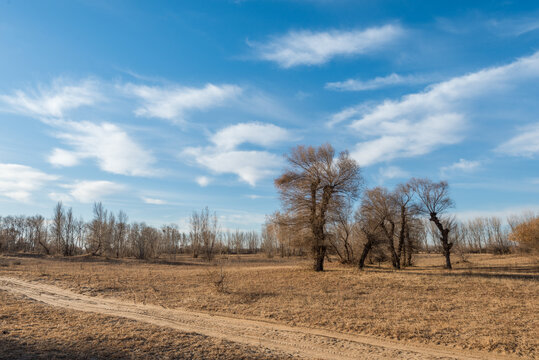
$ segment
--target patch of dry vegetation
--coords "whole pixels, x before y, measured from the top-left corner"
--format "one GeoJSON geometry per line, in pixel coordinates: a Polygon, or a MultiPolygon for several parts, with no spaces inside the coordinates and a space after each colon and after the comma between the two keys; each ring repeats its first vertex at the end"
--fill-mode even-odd
{"type": "Polygon", "coordinates": [[[135,261],[66,261],[59,259],[17,259],[21,263],[0,268],[0,275],[13,276],[50,283],[88,295],[117,297],[140,303],[153,303],[169,308],[184,308],[218,313],[230,316],[262,319],[310,327],[330,329],[346,333],[362,333],[402,340],[513,354],[528,358],[538,357],[539,301],[539,268],[537,258],[517,256],[470,255],[466,263],[457,263],[453,271],[442,270],[443,259],[440,255],[417,258],[417,266],[398,271],[383,267],[370,267],[361,272],[353,268],[330,263],[326,272],[316,274],[310,270],[310,261],[259,261],[254,257],[242,258],[246,261],[230,262],[224,268],[226,275],[226,291],[217,291],[215,284],[208,280],[208,270],[216,268],[187,258],[179,258],[177,263],[143,263],[135,261]]]}
{"type": "Polygon", "coordinates": [[[241,345],[196,334],[182,332],[125,319],[55,308],[18,297],[0,291],[0,344],[0,358],[5,359],[127,359],[131,358],[160,359],[283,359],[289,356],[241,345]]]}

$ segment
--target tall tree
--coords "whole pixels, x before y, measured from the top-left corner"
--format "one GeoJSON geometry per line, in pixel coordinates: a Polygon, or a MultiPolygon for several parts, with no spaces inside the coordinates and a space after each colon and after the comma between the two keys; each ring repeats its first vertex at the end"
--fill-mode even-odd
{"type": "Polygon", "coordinates": [[[428,215],[429,215],[429,220],[434,223],[439,231],[443,251],[446,261],[446,266],[447,270],[452,268],[450,257],[451,250],[453,243],[449,241],[449,233],[451,228],[449,224],[444,224],[442,217],[445,211],[454,205],[453,201],[449,196],[449,186],[447,182],[443,181],[436,183],[428,179],[412,179],[411,184],[413,189],[420,201],[420,211],[428,215]]]}
{"type": "Polygon", "coordinates": [[[341,152],[336,158],[334,149],[329,143],[316,148],[311,146],[300,146],[293,148],[291,152],[286,158],[289,166],[280,177],[275,180],[275,184],[280,194],[283,205],[294,218],[295,222],[309,228],[311,233],[310,239],[311,247],[314,257],[314,271],[323,271],[324,259],[327,251],[326,230],[326,225],[329,213],[339,208],[347,201],[358,197],[361,178],[358,164],[350,157],[347,151],[341,152]]]}

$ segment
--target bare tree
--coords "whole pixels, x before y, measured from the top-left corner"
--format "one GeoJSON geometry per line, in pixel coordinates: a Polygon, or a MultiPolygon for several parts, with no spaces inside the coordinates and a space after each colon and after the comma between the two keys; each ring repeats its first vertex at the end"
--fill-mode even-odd
{"type": "Polygon", "coordinates": [[[57,252],[63,251],[64,243],[64,233],[65,215],[65,211],[62,202],[58,202],[54,209],[53,215],[50,228],[52,238],[54,246],[57,252]]]}
{"type": "Polygon", "coordinates": [[[220,236],[220,232],[216,213],[210,214],[208,207],[207,207],[200,211],[201,212],[194,211],[190,219],[190,233],[191,243],[193,250],[193,257],[197,258],[201,249],[207,260],[213,260],[214,250],[220,236]]]}
{"type": "Polygon", "coordinates": [[[109,238],[110,234],[110,230],[108,222],[108,212],[104,208],[101,202],[97,203],[94,203],[94,209],[93,207],[94,216],[93,220],[89,224],[88,229],[89,227],[88,242],[89,250],[92,255],[100,255],[106,250],[107,246],[106,242],[109,238]]]}
{"type": "Polygon", "coordinates": [[[118,217],[112,230],[112,249],[115,254],[116,258],[118,258],[123,255],[127,233],[128,233],[128,223],[127,225],[128,217],[123,211],[119,211],[118,217]]]}
{"type": "Polygon", "coordinates": [[[386,215],[383,211],[381,212],[378,204],[378,200],[382,191],[381,187],[365,191],[361,206],[355,213],[355,220],[360,231],[364,238],[364,243],[361,255],[359,259],[358,265],[361,270],[364,267],[367,257],[373,248],[381,243],[382,236],[382,226],[385,220],[386,215]]]}
{"type": "MultiPolygon", "coordinates": [[[[414,201],[414,193],[411,184],[408,183],[404,184],[399,184],[391,195],[398,215],[398,225],[399,229],[398,234],[398,248],[395,254],[395,262],[405,266],[410,258],[405,256],[408,250],[408,256],[411,256],[412,246],[412,241],[410,237],[410,223],[414,215],[418,212],[418,208],[414,201]],[[408,246],[404,245],[408,242],[408,246]]],[[[400,268],[399,264],[396,268],[400,268]]]]}
{"type": "Polygon", "coordinates": [[[420,211],[429,215],[429,220],[435,224],[440,233],[440,239],[443,251],[446,261],[446,268],[451,269],[452,267],[450,257],[451,250],[453,243],[449,241],[449,234],[450,228],[444,225],[441,217],[447,209],[453,206],[453,202],[449,196],[449,186],[447,182],[443,181],[435,183],[428,179],[412,179],[411,184],[413,189],[420,201],[420,211]]]}
{"type": "Polygon", "coordinates": [[[37,215],[29,218],[29,224],[32,229],[33,239],[34,244],[38,245],[43,248],[43,249],[48,256],[50,253],[50,246],[48,243],[48,239],[44,217],[40,215],[37,215]]]}
{"type": "Polygon", "coordinates": [[[267,256],[267,257],[271,258],[273,257],[278,245],[277,234],[278,229],[275,223],[271,222],[271,218],[268,218],[265,223],[262,227],[261,236],[262,241],[261,244],[262,249],[267,256]]]}
{"type": "Polygon", "coordinates": [[[63,229],[64,234],[63,253],[64,256],[70,256],[74,255],[75,251],[76,222],[73,213],[72,208],[69,208],[65,215],[64,226],[64,231],[63,229]]]}
{"type": "Polygon", "coordinates": [[[199,215],[197,211],[194,211],[191,216],[189,220],[190,227],[190,231],[189,235],[191,244],[193,258],[198,258],[199,254],[200,246],[202,242],[202,220],[199,215]]]}
{"type": "Polygon", "coordinates": [[[355,225],[352,214],[353,212],[351,203],[347,203],[342,207],[336,210],[333,215],[331,220],[331,224],[329,232],[328,241],[332,248],[339,258],[340,262],[344,264],[349,264],[355,261],[355,240],[357,240],[355,236],[355,225]]]}
{"type": "Polygon", "coordinates": [[[287,157],[289,167],[280,177],[275,180],[275,184],[281,196],[282,204],[298,222],[311,229],[311,248],[315,259],[314,266],[314,271],[323,271],[323,267],[327,249],[326,228],[328,213],[340,207],[344,202],[358,197],[361,177],[359,171],[359,167],[346,151],[341,153],[335,159],[335,151],[331,145],[326,144],[317,148],[301,146],[295,147],[287,157]]]}

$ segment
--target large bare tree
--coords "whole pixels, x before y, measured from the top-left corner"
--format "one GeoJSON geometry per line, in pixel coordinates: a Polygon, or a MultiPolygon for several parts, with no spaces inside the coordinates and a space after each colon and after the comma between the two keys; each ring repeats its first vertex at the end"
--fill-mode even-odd
{"type": "Polygon", "coordinates": [[[329,213],[339,208],[347,201],[358,197],[361,178],[358,164],[350,157],[347,151],[341,152],[336,158],[334,149],[329,143],[319,147],[305,146],[300,145],[292,149],[291,153],[286,158],[289,166],[280,177],[275,180],[275,184],[280,194],[283,205],[295,220],[295,222],[309,228],[311,233],[310,245],[314,256],[314,271],[323,271],[324,259],[327,251],[326,230],[326,225],[329,213]]]}
{"type": "Polygon", "coordinates": [[[437,183],[427,179],[415,179],[417,178],[411,180],[411,185],[419,200],[420,204],[419,208],[421,212],[429,215],[429,220],[434,223],[439,231],[443,251],[446,261],[446,268],[451,269],[452,267],[450,257],[451,250],[453,243],[449,241],[449,234],[451,227],[449,224],[444,224],[442,217],[444,212],[449,208],[453,206],[453,202],[449,195],[449,186],[447,182],[443,181],[437,183]]]}

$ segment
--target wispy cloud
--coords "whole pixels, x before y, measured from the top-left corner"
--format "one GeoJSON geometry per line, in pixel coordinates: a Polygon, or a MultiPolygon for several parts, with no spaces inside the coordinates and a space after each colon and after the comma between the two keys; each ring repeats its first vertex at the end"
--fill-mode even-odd
{"type": "Polygon", "coordinates": [[[236,174],[243,181],[253,186],[262,178],[274,174],[275,170],[282,165],[282,158],[267,151],[255,150],[240,150],[236,148],[240,145],[246,143],[267,147],[277,143],[289,140],[291,136],[287,130],[271,124],[253,123],[241,123],[224,128],[210,137],[213,146],[188,148],[183,151],[183,155],[193,160],[200,165],[218,174],[229,173],[236,174]]]}
{"type": "Polygon", "coordinates": [[[443,177],[450,176],[451,174],[464,172],[468,173],[477,170],[481,166],[481,162],[472,160],[459,159],[459,161],[447,166],[441,167],[440,172],[443,177]]]}
{"type": "Polygon", "coordinates": [[[401,75],[394,73],[383,77],[378,77],[368,80],[350,79],[340,82],[330,82],[325,85],[326,89],[342,91],[362,91],[373,90],[392,86],[422,84],[432,81],[432,78],[416,75],[401,75]]]}
{"type": "Polygon", "coordinates": [[[140,99],[141,103],[135,111],[136,116],[152,117],[164,119],[176,122],[184,122],[187,114],[192,111],[201,111],[222,105],[228,100],[233,99],[241,94],[242,90],[239,86],[227,84],[221,85],[207,84],[203,87],[198,88],[192,87],[172,86],[166,87],[128,84],[122,87],[127,93],[140,99]]]}
{"type": "Polygon", "coordinates": [[[379,173],[382,178],[385,179],[392,179],[405,178],[410,177],[410,173],[396,166],[387,166],[389,167],[384,167],[379,169],[379,173]]]}
{"type": "Polygon", "coordinates": [[[337,56],[349,56],[373,52],[386,46],[403,35],[405,31],[399,26],[390,24],[385,26],[346,31],[342,30],[334,30],[315,32],[307,30],[299,31],[292,31],[283,36],[273,38],[267,43],[255,43],[249,44],[255,49],[258,58],[278,63],[280,67],[287,68],[302,65],[322,65],[337,56]]]}
{"type": "Polygon", "coordinates": [[[99,180],[101,181],[80,181],[70,184],[63,185],[64,188],[68,189],[68,193],[58,193],[54,192],[49,194],[50,198],[56,201],[62,201],[69,202],[73,200],[83,203],[90,203],[103,200],[105,198],[110,195],[115,194],[126,189],[124,185],[109,181],[99,180]]]}
{"type": "Polygon", "coordinates": [[[161,199],[147,197],[143,197],[140,199],[142,199],[144,203],[154,205],[163,205],[167,204],[167,202],[161,199]]]}
{"type": "Polygon", "coordinates": [[[355,106],[341,111],[337,122],[351,121],[351,128],[362,136],[370,139],[357,144],[351,155],[363,165],[368,165],[397,158],[418,156],[426,154],[441,146],[459,143],[463,138],[469,115],[467,107],[480,97],[499,93],[504,94],[514,86],[539,78],[539,52],[530,56],[519,59],[507,65],[489,68],[445,81],[428,87],[425,91],[408,95],[399,100],[387,100],[373,107],[355,106]]]}
{"type": "Polygon", "coordinates": [[[519,134],[515,136],[506,142],[500,145],[496,150],[498,152],[514,156],[532,157],[537,154],[539,154],[539,122],[534,124],[524,127],[519,130],[519,134]]]}
{"type": "Polygon", "coordinates": [[[487,21],[487,26],[499,34],[503,35],[516,36],[520,36],[528,33],[534,31],[539,30],[539,21],[536,15],[535,17],[518,17],[514,18],[494,19],[487,21]]]}
{"type": "Polygon", "coordinates": [[[49,162],[55,166],[62,167],[77,165],[83,159],[91,158],[96,159],[99,167],[104,171],[117,174],[148,176],[156,174],[152,167],[154,159],[150,152],[140,146],[123,130],[115,124],[105,122],[98,124],[87,122],[60,121],[54,123],[59,130],[54,134],[73,149],[69,150],[56,148],[48,158],[49,162]]]}
{"type": "Polygon", "coordinates": [[[290,139],[291,135],[287,130],[272,124],[268,124],[253,122],[255,123],[241,123],[224,128],[213,135],[210,139],[213,144],[221,149],[226,150],[235,149],[239,144],[248,143],[263,146],[270,146],[277,143],[285,141],[290,139]]]}
{"type": "Polygon", "coordinates": [[[97,81],[89,79],[84,80],[77,83],[71,83],[63,79],[56,79],[50,87],[41,86],[36,89],[26,90],[28,91],[18,90],[10,95],[0,95],[0,107],[7,111],[42,118],[60,118],[64,116],[67,111],[83,106],[93,105],[103,98],[98,89],[98,85],[97,81]]]}
{"type": "Polygon", "coordinates": [[[48,182],[56,180],[57,176],[47,174],[28,166],[18,164],[0,163],[0,196],[9,198],[13,200],[25,202],[30,200],[31,196],[34,192],[39,190],[48,182]]]}

